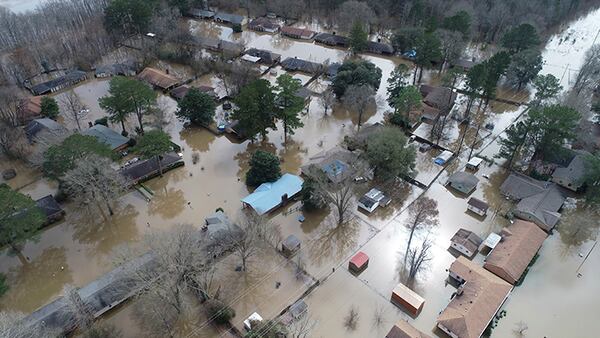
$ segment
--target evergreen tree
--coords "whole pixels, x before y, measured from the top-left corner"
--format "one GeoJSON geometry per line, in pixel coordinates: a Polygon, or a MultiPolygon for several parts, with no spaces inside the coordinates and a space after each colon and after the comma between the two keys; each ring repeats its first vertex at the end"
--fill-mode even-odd
{"type": "Polygon", "coordinates": [[[263,183],[274,182],[281,177],[280,161],[277,156],[265,151],[257,150],[253,155],[250,161],[250,168],[246,175],[246,184],[252,187],[256,187],[263,183]]]}

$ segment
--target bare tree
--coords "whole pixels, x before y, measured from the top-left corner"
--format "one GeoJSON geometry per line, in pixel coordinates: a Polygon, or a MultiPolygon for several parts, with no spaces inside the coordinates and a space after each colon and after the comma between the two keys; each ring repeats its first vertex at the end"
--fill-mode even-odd
{"type": "Polygon", "coordinates": [[[65,116],[67,119],[73,122],[77,125],[78,130],[81,130],[81,121],[89,114],[89,110],[81,101],[80,97],[72,90],[70,90],[60,97],[59,101],[64,108],[65,116]]]}
{"type": "MultiPolygon", "coordinates": [[[[94,202],[103,203],[106,207],[110,216],[114,215],[113,206],[115,201],[124,191],[126,184],[124,177],[117,173],[112,167],[112,162],[107,158],[92,154],[76,161],[74,168],[66,173],[63,178],[66,188],[68,194],[77,198],[81,202],[86,204],[94,202]]],[[[102,206],[98,204],[100,211],[102,211],[102,206]]]]}
{"type": "Polygon", "coordinates": [[[332,89],[329,88],[322,92],[318,99],[321,106],[323,107],[324,111],[324,115],[327,116],[328,111],[332,108],[336,101],[336,98],[334,93],[332,89]]]}
{"type": "Polygon", "coordinates": [[[409,238],[408,238],[405,256],[405,261],[410,256],[411,244],[414,234],[417,230],[431,228],[437,226],[439,212],[437,208],[437,202],[431,198],[423,196],[415,201],[409,208],[409,217],[406,224],[410,231],[409,238]]]}
{"type": "Polygon", "coordinates": [[[352,305],[348,313],[344,319],[344,326],[349,330],[355,330],[357,327],[359,318],[359,314],[358,311],[354,305],[352,305]]]}
{"type": "Polygon", "coordinates": [[[43,323],[33,324],[24,322],[25,315],[17,312],[10,312],[0,311],[0,336],[4,338],[14,338],[37,337],[56,337],[61,333],[56,330],[46,327],[43,323]]]}
{"type": "Polygon", "coordinates": [[[587,92],[597,86],[600,79],[600,44],[596,44],[591,47],[586,53],[586,57],[584,62],[580,69],[574,85],[573,86],[573,91],[579,96],[580,93],[584,91],[587,92]]]}
{"type": "Polygon", "coordinates": [[[385,319],[384,315],[385,311],[385,307],[384,306],[380,304],[381,305],[376,305],[376,307],[373,316],[373,327],[379,328],[385,324],[385,319]]]}
{"type": "Polygon", "coordinates": [[[22,98],[18,89],[16,86],[9,86],[0,86],[0,120],[6,124],[12,126],[16,126],[20,123],[17,112],[18,111],[20,102],[22,98]]]}
{"type": "Polygon", "coordinates": [[[375,24],[377,20],[377,17],[374,12],[367,3],[354,0],[350,0],[342,3],[338,8],[336,22],[338,26],[342,31],[349,32],[354,24],[359,23],[369,31],[371,25],[375,24]]]}
{"type": "Polygon", "coordinates": [[[229,241],[233,244],[234,253],[240,258],[242,265],[242,271],[247,271],[248,260],[259,252],[261,242],[268,243],[276,247],[280,241],[280,235],[279,228],[271,224],[266,217],[250,212],[245,215],[245,216],[240,223],[242,233],[238,233],[234,231],[229,232],[230,236],[236,236],[229,241]]]}
{"type": "Polygon", "coordinates": [[[516,323],[516,328],[515,326],[514,332],[517,337],[524,337],[526,334],[527,329],[528,331],[528,324],[523,321],[518,321],[520,322],[516,323]]]}
{"type": "Polygon", "coordinates": [[[260,74],[256,69],[247,63],[237,62],[227,62],[219,60],[215,62],[213,67],[217,77],[220,79],[226,92],[227,96],[232,97],[236,96],[239,93],[240,89],[258,78],[260,74]]]}
{"type": "Polygon", "coordinates": [[[371,86],[367,85],[350,85],[346,90],[342,98],[342,101],[346,107],[348,109],[357,113],[358,113],[358,130],[360,130],[362,123],[364,113],[371,107],[375,104],[375,91],[371,86]]]}
{"type": "Polygon", "coordinates": [[[308,314],[304,314],[301,318],[291,323],[288,327],[288,333],[290,338],[307,338],[311,337],[311,333],[318,324],[319,323],[308,314]]]}
{"type": "Polygon", "coordinates": [[[429,252],[433,244],[428,237],[422,242],[421,247],[409,250],[408,255],[407,254],[408,259],[405,258],[406,263],[407,275],[407,282],[413,281],[417,274],[427,267],[427,263],[432,260],[429,252]]]}
{"type": "Polygon", "coordinates": [[[0,151],[10,158],[26,159],[31,152],[31,148],[23,129],[14,126],[0,119],[0,151]]]}
{"type": "Polygon", "coordinates": [[[69,328],[76,328],[82,330],[90,328],[94,320],[93,311],[89,304],[85,303],[82,299],[77,288],[69,284],[63,287],[63,297],[61,301],[63,305],[60,315],[64,317],[66,323],[69,328]]]}

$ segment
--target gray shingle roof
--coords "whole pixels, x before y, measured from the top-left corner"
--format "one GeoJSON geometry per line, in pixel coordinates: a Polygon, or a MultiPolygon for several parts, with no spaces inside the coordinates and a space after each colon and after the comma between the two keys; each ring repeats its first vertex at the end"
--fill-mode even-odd
{"type": "Polygon", "coordinates": [[[95,137],[98,141],[107,145],[112,149],[110,150],[115,150],[127,144],[129,139],[123,136],[119,133],[103,125],[98,124],[82,132],[82,135],[90,136],[95,137]]]}

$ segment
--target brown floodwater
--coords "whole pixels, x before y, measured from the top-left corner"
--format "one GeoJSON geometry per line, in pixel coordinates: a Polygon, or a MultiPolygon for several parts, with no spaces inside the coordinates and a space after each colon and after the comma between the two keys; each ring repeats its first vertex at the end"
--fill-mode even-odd
{"type": "MultiPolygon", "coordinates": [[[[511,206],[497,190],[507,173],[497,165],[483,166],[477,174],[481,181],[472,196],[486,200],[492,206],[489,215],[482,220],[466,213],[466,197],[458,195],[442,186],[449,174],[463,167],[466,160],[464,151],[438,178],[438,167],[431,165],[431,153],[419,157],[419,168],[426,172],[422,180],[435,181],[425,194],[439,202],[440,222],[429,236],[434,242],[431,263],[411,286],[426,299],[425,309],[417,319],[411,318],[389,302],[390,292],[399,281],[403,253],[408,235],[405,209],[424,191],[408,184],[382,187],[394,198],[392,204],[369,215],[355,210],[354,218],[347,226],[335,227],[328,212],[303,213],[296,202],[272,214],[272,221],[279,226],[283,237],[293,233],[302,240],[302,250],[291,263],[266,247],[243,276],[233,270],[239,263],[234,255],[227,257],[219,267],[219,278],[225,281],[224,294],[238,314],[233,322],[237,327],[250,313],[257,311],[265,318],[273,317],[303,294],[309,282],[296,279],[295,264],[302,266],[311,277],[323,283],[306,298],[310,316],[318,323],[311,337],[356,337],[383,336],[395,321],[404,317],[422,331],[434,335],[435,318],[448,302],[454,288],[445,284],[448,268],[455,257],[447,250],[451,236],[461,227],[471,230],[483,237],[507,224],[501,214],[511,206]],[[372,257],[368,269],[356,277],[346,271],[347,261],[359,249],[372,257]],[[358,327],[352,331],[344,327],[344,318],[353,305],[359,309],[358,327]],[[375,312],[381,313],[383,324],[374,324],[375,312]],[[279,290],[274,287],[276,282],[282,283],[279,290]],[[302,213],[304,222],[297,220],[302,213]]],[[[310,102],[308,111],[302,118],[304,125],[284,146],[281,126],[261,142],[231,142],[226,136],[216,136],[202,128],[186,127],[173,114],[177,104],[171,98],[161,95],[158,102],[168,110],[165,129],[182,148],[186,165],[145,184],[156,193],[148,203],[135,191],[121,197],[115,217],[107,218],[94,209],[67,204],[65,220],[41,232],[36,241],[28,241],[22,250],[27,262],[7,253],[0,256],[0,271],[7,274],[11,289],[0,300],[0,309],[30,312],[59,296],[64,284],[85,285],[113,267],[113,252],[119,246],[135,243],[146,231],[167,229],[178,223],[190,223],[200,227],[204,216],[221,207],[235,220],[241,215],[241,200],[249,191],[243,183],[251,153],[257,149],[269,150],[282,158],[282,171],[296,174],[309,157],[336,145],[346,136],[356,131],[357,117],[338,105],[327,117],[315,98],[310,102]],[[194,165],[191,160],[194,153],[199,154],[200,161],[194,165]]],[[[494,333],[498,337],[511,336],[517,321],[527,322],[531,336],[567,336],[588,337],[598,315],[600,263],[598,249],[591,251],[598,234],[598,216],[578,209],[565,214],[557,232],[544,243],[540,257],[522,286],[516,288],[505,307],[509,315],[501,320],[494,333]]],[[[234,35],[228,27],[201,21],[190,21],[194,32],[230,40],[243,41],[250,47],[270,49],[287,57],[297,57],[320,62],[337,62],[349,56],[347,51],[250,31],[234,35]]],[[[600,24],[600,10],[570,25],[565,34],[577,37],[574,44],[558,43],[560,37],[554,37],[543,52],[547,62],[542,72],[570,74],[553,65],[570,63],[570,67],[578,67],[600,24]]],[[[492,157],[498,144],[494,139],[522,113],[523,108],[494,102],[484,118],[496,126],[480,147],[486,156],[492,157]]],[[[0,167],[16,167],[20,174],[8,184],[36,198],[55,191],[56,184],[39,179],[40,173],[18,162],[1,160],[0,167]]],[[[107,92],[108,80],[90,80],[76,87],[75,91],[90,109],[89,121],[105,115],[96,100],[107,92]]],[[[379,122],[389,108],[384,101],[386,80],[401,59],[363,56],[383,70],[377,110],[367,113],[367,122],[379,122]]],[[[141,336],[143,331],[134,314],[135,303],[127,303],[105,319],[116,325],[129,337],[141,336]]],[[[184,330],[187,334],[200,332],[207,337],[220,336],[212,327],[184,330]]],[[[212,74],[197,79],[198,84],[221,86],[212,74]]],[[[174,71],[185,73],[185,67],[165,65],[174,71]]],[[[423,240],[425,233],[416,233],[415,244],[423,240]]],[[[357,196],[371,187],[357,187],[357,196]]],[[[310,84],[319,91],[325,82],[310,84]]],[[[504,97],[521,94],[502,91],[504,97]]],[[[202,319],[191,326],[203,327],[202,319]]],[[[128,129],[135,126],[135,121],[128,121],[128,129]]],[[[294,74],[305,82],[306,75],[294,74]]],[[[432,72],[424,78],[436,79],[432,72]]]]}

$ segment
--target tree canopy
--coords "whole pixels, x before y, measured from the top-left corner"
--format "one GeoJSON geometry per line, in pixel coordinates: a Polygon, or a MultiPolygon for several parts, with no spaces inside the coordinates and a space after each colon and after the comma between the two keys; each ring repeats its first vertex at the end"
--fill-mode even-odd
{"type": "Polygon", "coordinates": [[[415,48],[418,42],[424,34],[424,30],[422,28],[414,27],[404,27],[394,32],[391,41],[394,48],[402,52],[406,52],[415,48]]]}
{"type": "Polygon", "coordinates": [[[134,150],[145,158],[150,158],[165,154],[173,149],[173,145],[171,141],[171,137],[166,133],[162,131],[158,130],[151,130],[146,133],[141,137],[138,140],[134,150]]]}
{"type": "Polygon", "coordinates": [[[531,122],[535,137],[535,149],[547,154],[562,148],[565,141],[572,141],[575,137],[575,130],[581,116],[576,110],[562,105],[551,105],[545,107],[532,109],[529,113],[529,118],[531,122]]]}
{"type": "Polygon", "coordinates": [[[344,94],[347,88],[352,85],[370,85],[376,92],[380,85],[382,75],[382,71],[371,62],[364,60],[346,60],[340,67],[336,76],[333,81],[332,86],[334,92],[338,98],[341,98],[344,94]]]}
{"type": "Polygon", "coordinates": [[[586,202],[587,204],[596,206],[600,205],[600,155],[592,156],[594,155],[590,155],[585,158],[585,172],[584,181],[586,189],[586,202]]]}
{"type": "Polygon", "coordinates": [[[531,24],[524,23],[518,26],[512,28],[504,34],[501,40],[502,46],[508,49],[513,53],[517,53],[526,49],[534,47],[540,44],[540,39],[536,30],[531,24]]]}
{"type": "Polygon", "coordinates": [[[155,0],[111,0],[105,10],[104,24],[108,32],[118,32],[125,35],[130,34],[138,34],[145,33],[149,26],[153,13],[155,2],[155,0]]]}
{"type": "Polygon", "coordinates": [[[175,114],[181,119],[186,119],[194,123],[205,126],[209,125],[213,121],[215,113],[216,105],[212,97],[196,88],[191,88],[182,100],[178,102],[178,109],[175,114]]]}
{"type": "Polygon", "coordinates": [[[41,100],[41,115],[48,118],[52,119],[56,119],[60,113],[59,108],[57,101],[53,98],[47,96],[43,96],[41,100]]]}
{"type": "Polygon", "coordinates": [[[534,101],[535,104],[540,104],[545,102],[550,99],[554,98],[561,92],[563,88],[560,84],[560,80],[550,73],[546,75],[537,75],[533,80],[533,85],[536,90],[534,101]]]}
{"type": "Polygon", "coordinates": [[[354,53],[358,53],[366,50],[368,43],[368,33],[363,29],[363,25],[359,22],[355,22],[351,29],[349,38],[350,40],[350,47],[354,53]]]}
{"type": "Polygon", "coordinates": [[[99,105],[109,113],[111,121],[121,123],[124,131],[124,122],[130,114],[135,114],[137,118],[140,133],[144,134],[143,123],[143,116],[151,111],[156,105],[156,100],[157,96],[153,89],[144,83],[135,79],[118,76],[110,79],[109,94],[99,99],[99,105]]]}
{"type": "Polygon", "coordinates": [[[507,76],[508,80],[520,89],[534,79],[542,68],[543,64],[543,59],[539,50],[533,49],[525,49],[513,55],[510,65],[507,71],[507,76]]]}
{"type": "Polygon", "coordinates": [[[30,236],[42,226],[46,220],[46,216],[30,197],[13,190],[7,184],[0,184],[0,245],[9,244],[15,249],[17,249],[17,243],[25,239],[30,236]]]}
{"type": "Polygon", "coordinates": [[[282,74],[277,79],[277,85],[276,89],[278,93],[276,94],[277,112],[276,117],[282,121],[284,129],[284,139],[287,143],[287,137],[294,134],[294,130],[303,126],[299,114],[304,107],[304,99],[298,95],[298,92],[302,87],[301,83],[288,74],[282,74]]]}
{"type": "Polygon", "coordinates": [[[256,187],[263,183],[272,182],[278,180],[281,176],[280,162],[279,158],[275,155],[265,151],[257,150],[253,155],[250,161],[250,168],[246,175],[246,184],[252,187],[256,187]]]}
{"type": "Polygon", "coordinates": [[[416,55],[414,61],[417,67],[415,69],[415,77],[418,71],[419,73],[419,77],[417,82],[420,83],[422,75],[422,69],[430,67],[435,63],[440,62],[442,58],[441,42],[439,38],[435,34],[431,33],[425,33],[421,38],[417,40],[417,43],[415,47],[416,55]]]}
{"type": "Polygon", "coordinates": [[[415,166],[416,153],[414,147],[407,144],[407,138],[401,130],[393,127],[386,127],[380,132],[373,135],[368,139],[366,155],[370,164],[375,170],[375,176],[383,180],[393,179],[397,177],[405,177],[411,175],[415,166]]]}
{"type": "Polygon", "coordinates": [[[470,28],[471,24],[471,18],[469,14],[465,11],[459,11],[452,16],[444,18],[442,23],[442,27],[448,30],[462,33],[463,37],[465,37],[469,35],[470,28]]]}
{"type": "Polygon", "coordinates": [[[98,141],[95,137],[78,134],[73,134],[65,139],[61,144],[51,146],[45,153],[42,168],[46,176],[53,179],[60,179],[66,172],[74,167],[75,161],[84,157],[90,154],[96,154],[103,157],[112,158],[114,154],[109,146],[98,141]]]}
{"type": "Polygon", "coordinates": [[[241,132],[250,138],[254,140],[257,134],[261,134],[263,138],[267,135],[267,128],[276,129],[275,120],[275,95],[269,81],[262,79],[254,81],[242,88],[240,92],[234,100],[237,107],[232,114],[232,118],[238,121],[241,132]]]}

